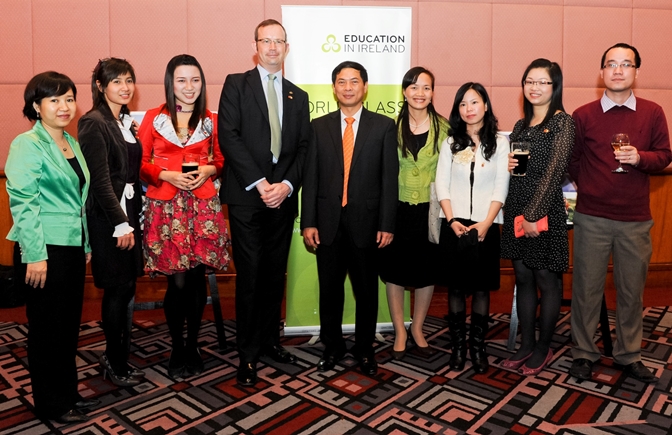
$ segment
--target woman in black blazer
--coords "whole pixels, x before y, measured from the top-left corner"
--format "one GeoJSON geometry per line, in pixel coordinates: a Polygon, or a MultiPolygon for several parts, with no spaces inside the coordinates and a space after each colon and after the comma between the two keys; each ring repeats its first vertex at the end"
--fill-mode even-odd
{"type": "Polygon", "coordinates": [[[142,191],[139,176],[142,148],[136,135],[137,125],[130,116],[127,105],[133,98],[135,87],[135,73],[130,63],[121,59],[112,58],[99,61],[93,72],[92,81],[93,108],[78,121],[78,134],[82,149],[91,173],[91,194],[87,203],[88,224],[92,249],[92,269],[95,286],[104,290],[102,309],[103,330],[106,338],[106,350],[100,357],[100,363],[104,372],[115,385],[125,387],[137,385],[144,373],[128,365],[129,338],[127,328],[127,306],[135,294],[136,278],[143,274],[142,239],[139,218],[141,210],[142,191]]]}

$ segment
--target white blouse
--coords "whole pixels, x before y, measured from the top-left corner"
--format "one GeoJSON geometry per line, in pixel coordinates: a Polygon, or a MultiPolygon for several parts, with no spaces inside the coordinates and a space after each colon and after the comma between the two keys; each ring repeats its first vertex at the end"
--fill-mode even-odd
{"type": "MultiPolygon", "coordinates": [[[[436,180],[436,189],[438,201],[449,199],[454,217],[480,222],[486,219],[491,203],[497,201],[504,204],[508,191],[510,175],[508,171],[508,164],[509,142],[504,136],[496,135],[497,147],[495,152],[488,162],[484,157],[480,146],[477,151],[475,157],[473,196],[473,206],[470,213],[471,197],[471,186],[470,182],[471,166],[471,156],[467,155],[453,154],[451,150],[452,137],[447,138],[442,144],[437,167],[436,180]]],[[[493,222],[499,224],[503,223],[503,213],[501,209],[493,222]]],[[[441,210],[440,216],[445,218],[445,213],[441,210]]]]}

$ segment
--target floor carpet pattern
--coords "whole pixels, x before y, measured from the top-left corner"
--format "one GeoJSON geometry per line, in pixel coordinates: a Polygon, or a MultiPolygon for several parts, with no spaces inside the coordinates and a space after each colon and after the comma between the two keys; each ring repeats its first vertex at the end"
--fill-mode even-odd
{"type": "MultiPolygon", "coordinates": [[[[36,419],[32,412],[32,396],[26,356],[26,326],[0,322],[0,434],[179,434],[315,434],[623,434],[663,435],[672,433],[672,309],[655,307],[644,310],[643,362],[661,379],[655,384],[648,385],[624,376],[609,358],[602,358],[591,381],[579,383],[566,373],[572,361],[569,313],[562,313],[553,339],[553,362],[535,379],[497,366],[512,353],[505,348],[509,325],[509,314],[492,315],[488,350],[492,367],[486,375],[475,374],[469,362],[462,372],[449,372],[449,338],[446,321],[429,317],[424,328],[431,345],[442,350],[428,360],[410,351],[402,362],[391,359],[393,336],[385,335],[385,342],[375,342],[379,373],[373,378],[358,372],[356,361],[349,355],[332,371],[322,373],[315,370],[323,346],[308,343],[309,337],[285,337],[282,344],[299,357],[296,365],[279,364],[263,357],[258,366],[259,382],[250,389],[236,385],[237,352],[231,338],[229,348],[220,351],[213,322],[204,322],[199,340],[206,369],[199,377],[174,380],[166,375],[170,344],[166,325],[147,321],[134,323],[131,363],[147,372],[144,382],[133,388],[118,388],[103,378],[97,359],[104,347],[104,337],[98,321],[82,324],[77,358],[81,396],[100,399],[103,404],[89,411],[91,421],[77,425],[64,425],[36,419]]],[[[224,322],[228,337],[235,336],[235,323],[231,321],[224,322]]]]}

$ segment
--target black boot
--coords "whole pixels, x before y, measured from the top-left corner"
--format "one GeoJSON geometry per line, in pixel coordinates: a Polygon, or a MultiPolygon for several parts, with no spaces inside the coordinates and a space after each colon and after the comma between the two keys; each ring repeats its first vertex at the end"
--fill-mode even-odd
{"type": "Polygon", "coordinates": [[[467,352],[466,343],[466,313],[463,311],[456,313],[450,313],[449,318],[449,324],[451,340],[451,357],[449,362],[452,371],[459,371],[463,370],[466,362],[466,356],[467,352]]]}
{"type": "Polygon", "coordinates": [[[174,339],[172,345],[169,361],[168,368],[168,374],[172,379],[179,378],[183,378],[185,370],[185,365],[186,353],[182,338],[178,339],[174,339]]]}
{"type": "Polygon", "coordinates": [[[475,373],[483,374],[487,372],[489,368],[489,363],[486,351],[486,343],[485,339],[488,329],[488,316],[484,316],[473,312],[471,318],[470,341],[470,355],[475,373]]]}

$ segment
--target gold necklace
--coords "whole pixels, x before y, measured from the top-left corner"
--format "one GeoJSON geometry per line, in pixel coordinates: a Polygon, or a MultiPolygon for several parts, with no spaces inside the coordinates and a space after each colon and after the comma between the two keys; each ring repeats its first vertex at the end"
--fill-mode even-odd
{"type": "Polygon", "coordinates": [[[67,140],[68,139],[62,138],[61,140],[62,144],[58,145],[62,150],[63,152],[67,152],[67,151],[69,144],[67,140]]]}

